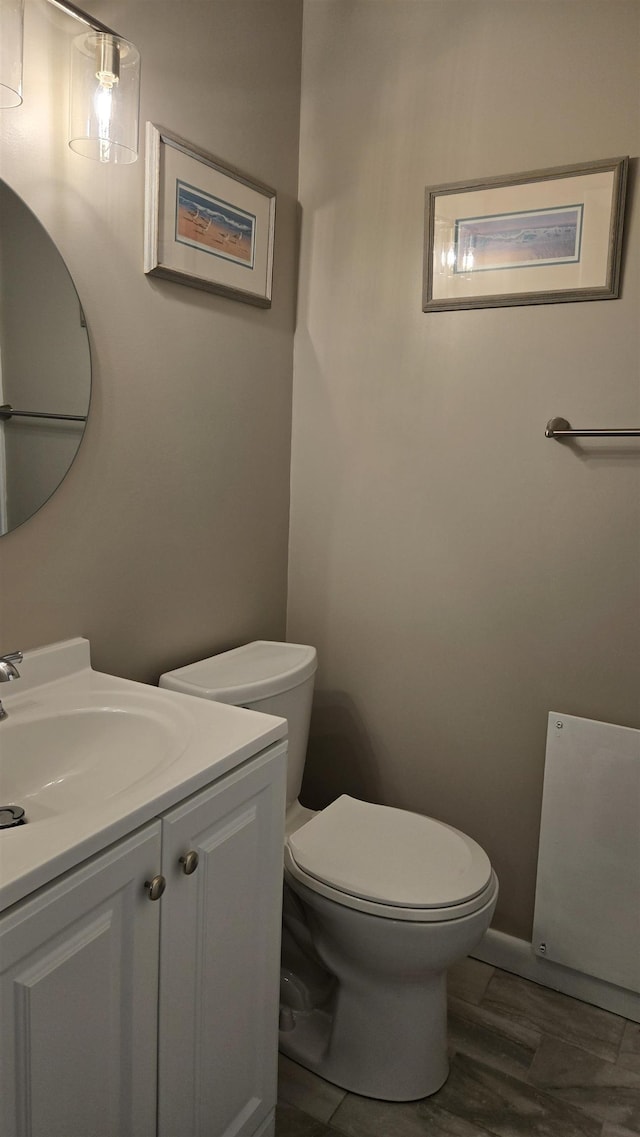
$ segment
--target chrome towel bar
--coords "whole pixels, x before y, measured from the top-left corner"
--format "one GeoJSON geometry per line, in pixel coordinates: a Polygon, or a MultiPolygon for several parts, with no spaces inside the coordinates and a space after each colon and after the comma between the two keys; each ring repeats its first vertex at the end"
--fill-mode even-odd
{"type": "Polygon", "coordinates": [[[640,428],[614,429],[572,429],[568,421],[561,417],[554,417],[546,424],[545,437],[560,440],[576,437],[640,437],[640,428]]]}
{"type": "Polygon", "coordinates": [[[16,410],[9,404],[2,404],[0,407],[0,421],[5,421],[9,420],[13,417],[22,417],[84,422],[86,421],[86,416],[61,414],[44,412],[21,412],[16,410]]]}

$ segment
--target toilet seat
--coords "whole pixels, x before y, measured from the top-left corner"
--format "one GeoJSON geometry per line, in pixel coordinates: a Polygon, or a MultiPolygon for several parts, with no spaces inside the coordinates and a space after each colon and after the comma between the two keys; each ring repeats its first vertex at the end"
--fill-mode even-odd
{"type": "Polygon", "coordinates": [[[493,899],[497,885],[488,857],[477,843],[461,832],[441,822],[407,811],[360,801],[344,795],[288,836],[285,848],[285,869],[308,888],[344,906],[394,919],[428,922],[453,920],[477,911],[493,899]]]}

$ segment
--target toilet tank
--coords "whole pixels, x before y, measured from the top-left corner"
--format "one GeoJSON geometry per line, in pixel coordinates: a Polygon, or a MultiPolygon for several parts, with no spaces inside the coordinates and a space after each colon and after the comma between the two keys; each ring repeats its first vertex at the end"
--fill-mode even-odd
{"type": "Polygon", "coordinates": [[[287,806],[296,801],[301,787],[305,763],[317,656],[315,647],[270,641],[256,641],[166,673],[160,677],[159,685],[169,689],[286,718],[288,726],[287,806]]]}

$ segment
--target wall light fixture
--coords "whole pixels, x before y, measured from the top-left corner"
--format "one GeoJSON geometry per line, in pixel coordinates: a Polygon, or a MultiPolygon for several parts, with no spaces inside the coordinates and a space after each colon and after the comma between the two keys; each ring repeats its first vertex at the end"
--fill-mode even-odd
{"type": "MultiPolygon", "coordinates": [[[[51,4],[85,25],[85,30],[72,40],[69,107],[69,146],[77,153],[101,162],[128,163],[136,161],[138,149],[140,54],[135,45],[67,0],[48,0],[51,4]]],[[[7,101],[0,102],[0,106],[18,106],[22,101],[22,32],[24,0],[0,0],[0,99],[7,91],[7,101]]]]}

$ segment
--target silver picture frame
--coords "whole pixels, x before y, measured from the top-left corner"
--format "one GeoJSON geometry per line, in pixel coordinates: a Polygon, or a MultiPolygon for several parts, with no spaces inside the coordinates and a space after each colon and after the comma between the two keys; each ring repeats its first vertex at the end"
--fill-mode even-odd
{"type": "Polygon", "coordinates": [[[275,230],[276,194],[274,190],[176,135],[149,122],[146,126],[144,273],[264,308],[271,307],[275,230]]]}
{"type": "Polygon", "coordinates": [[[425,194],[423,312],[618,298],[619,293],[624,207],[629,157],[618,158],[428,187],[425,194]]]}

